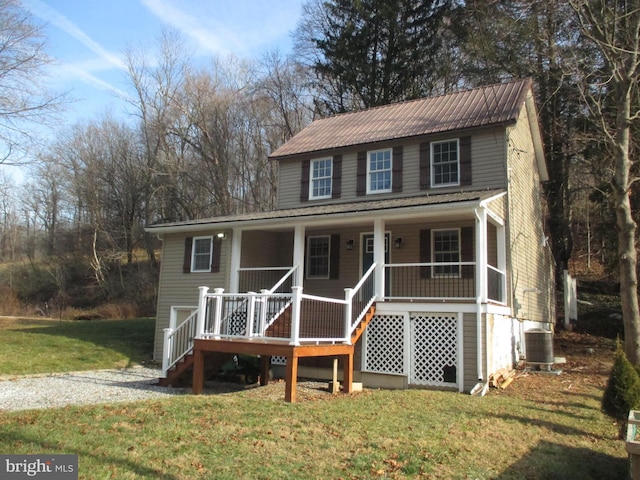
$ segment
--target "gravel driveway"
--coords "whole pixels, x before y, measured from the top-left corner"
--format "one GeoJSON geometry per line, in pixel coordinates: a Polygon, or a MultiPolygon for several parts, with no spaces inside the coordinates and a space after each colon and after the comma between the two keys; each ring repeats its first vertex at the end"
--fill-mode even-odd
{"type": "Polygon", "coordinates": [[[0,380],[0,411],[5,411],[59,407],[67,405],[80,405],[131,401],[163,398],[190,393],[191,389],[162,387],[158,385],[159,369],[143,367],[132,367],[134,368],[76,372],[45,375],[5,377],[0,380]]]}

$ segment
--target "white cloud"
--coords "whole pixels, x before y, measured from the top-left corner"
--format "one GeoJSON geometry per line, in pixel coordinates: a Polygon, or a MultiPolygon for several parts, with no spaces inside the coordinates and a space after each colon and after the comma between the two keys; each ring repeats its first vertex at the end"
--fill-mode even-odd
{"type": "Polygon", "coordinates": [[[126,70],[126,66],[120,56],[110,52],[92,39],[66,17],[47,5],[37,0],[25,0],[24,4],[33,14],[54,25],[69,35],[77,40],[112,66],[121,70],[126,70]]]}
{"type": "Polygon", "coordinates": [[[176,8],[175,2],[170,2],[163,0],[139,0],[147,9],[164,23],[169,25],[195,40],[201,48],[213,54],[228,54],[235,50],[242,49],[241,43],[234,34],[221,24],[217,24],[215,28],[205,27],[198,18],[187,13],[183,10],[176,8]],[[214,33],[214,31],[223,33],[214,33]]]}

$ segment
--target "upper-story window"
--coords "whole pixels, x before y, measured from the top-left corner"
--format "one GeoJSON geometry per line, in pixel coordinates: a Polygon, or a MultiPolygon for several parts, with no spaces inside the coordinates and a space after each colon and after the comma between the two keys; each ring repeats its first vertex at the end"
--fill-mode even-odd
{"type": "Polygon", "coordinates": [[[372,151],[368,152],[367,175],[367,193],[384,193],[392,191],[392,149],[386,149],[384,150],[372,151]]]}
{"type": "Polygon", "coordinates": [[[431,169],[432,176],[431,183],[433,187],[446,186],[456,186],[460,184],[460,179],[459,175],[460,169],[459,142],[457,140],[451,140],[439,142],[433,142],[431,145],[432,150],[431,155],[432,162],[431,169]]]}
{"type": "Polygon", "coordinates": [[[310,164],[310,186],[309,199],[320,199],[331,198],[332,194],[332,177],[333,163],[331,158],[312,160],[310,164]]]}
{"type": "Polygon", "coordinates": [[[191,272],[207,272],[211,271],[213,247],[213,236],[208,236],[206,237],[194,237],[192,245],[191,268],[191,272]]]}

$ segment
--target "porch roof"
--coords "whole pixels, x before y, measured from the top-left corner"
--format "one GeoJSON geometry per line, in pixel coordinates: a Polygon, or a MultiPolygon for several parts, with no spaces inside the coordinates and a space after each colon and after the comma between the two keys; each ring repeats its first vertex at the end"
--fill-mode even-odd
{"type": "Polygon", "coordinates": [[[335,222],[352,223],[356,220],[370,220],[381,215],[388,215],[394,219],[429,215],[434,216],[459,212],[471,213],[473,209],[504,194],[506,190],[500,189],[436,194],[345,203],[328,204],[287,209],[214,217],[181,222],[159,224],[147,226],[146,231],[156,233],[174,233],[196,231],[205,228],[219,228],[254,227],[259,228],[271,226],[285,227],[301,223],[317,225],[324,223],[335,222]]]}

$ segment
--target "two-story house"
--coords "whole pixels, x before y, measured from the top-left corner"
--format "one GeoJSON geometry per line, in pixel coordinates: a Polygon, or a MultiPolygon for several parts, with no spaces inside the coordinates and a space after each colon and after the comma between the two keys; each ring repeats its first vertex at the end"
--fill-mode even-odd
{"type": "Polygon", "coordinates": [[[553,267],[543,226],[544,216],[541,183],[548,179],[530,79],[521,80],[384,106],[315,121],[270,155],[279,165],[278,210],[229,216],[147,227],[163,237],[162,264],[158,294],[155,357],[163,360],[163,373],[168,378],[194,363],[194,392],[202,389],[203,364],[211,352],[260,354],[264,374],[270,362],[286,364],[287,400],[294,401],[296,377],[333,378],[332,359],[339,358],[345,391],[350,391],[354,379],[370,387],[406,388],[413,386],[448,388],[462,392],[482,389],[492,372],[513,366],[524,354],[524,329],[549,326],[554,320],[553,267]]]}

